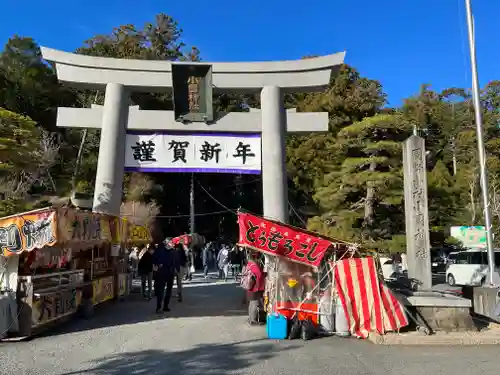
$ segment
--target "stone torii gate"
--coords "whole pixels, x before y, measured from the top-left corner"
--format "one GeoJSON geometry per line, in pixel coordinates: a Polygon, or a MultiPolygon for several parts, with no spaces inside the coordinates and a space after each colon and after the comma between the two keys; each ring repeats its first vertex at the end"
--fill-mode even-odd
{"type": "Polygon", "coordinates": [[[288,222],[288,194],[285,158],[285,132],[323,132],[328,130],[328,113],[298,113],[284,110],[283,93],[322,91],[328,86],[333,71],[343,63],[345,52],[320,57],[290,61],[221,63],[152,61],[108,58],[79,55],[42,47],[42,55],[45,60],[55,63],[59,81],[77,88],[105,90],[104,106],[93,106],[89,108],[58,108],[57,127],[101,128],[101,135],[93,207],[95,211],[119,216],[120,210],[125,160],[126,131],[171,131],[195,133],[261,133],[262,153],[263,213],[266,217],[284,222],[288,222]],[[260,92],[261,110],[216,114],[212,112],[212,89],[216,92],[234,92],[251,93],[260,92]],[[175,111],[140,110],[137,106],[129,107],[130,92],[168,92],[173,90],[175,111]],[[192,100],[191,89],[193,81],[201,86],[203,95],[192,100]],[[197,108],[187,108],[188,102],[197,108]]]}

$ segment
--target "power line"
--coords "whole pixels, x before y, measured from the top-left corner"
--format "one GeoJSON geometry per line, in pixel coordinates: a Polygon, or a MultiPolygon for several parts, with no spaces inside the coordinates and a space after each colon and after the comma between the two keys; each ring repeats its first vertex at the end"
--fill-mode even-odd
{"type": "MultiPolygon", "coordinates": [[[[181,214],[177,215],[159,215],[153,216],[156,218],[178,218],[189,217],[192,215],[188,214],[181,214]]],[[[205,216],[221,214],[229,212],[226,210],[223,211],[219,211],[211,212],[196,214],[194,215],[196,216],[205,216]]],[[[139,214],[138,216],[132,215],[123,215],[121,216],[132,217],[141,217],[139,214]]]]}
{"type": "Polygon", "coordinates": [[[295,215],[301,222],[305,227],[307,227],[307,223],[298,213],[290,201],[288,201],[288,205],[289,204],[292,211],[295,215]]]}
{"type": "Polygon", "coordinates": [[[224,186],[222,189],[226,189],[232,187],[241,186],[254,183],[262,180],[260,179],[262,178],[256,178],[256,179],[248,181],[234,183],[229,185],[224,186]]]}
{"type": "Polygon", "coordinates": [[[226,209],[227,211],[232,213],[236,215],[237,214],[236,211],[229,208],[223,204],[218,200],[203,187],[199,181],[195,178],[195,180],[202,190],[213,200],[222,207],[226,209]]]}

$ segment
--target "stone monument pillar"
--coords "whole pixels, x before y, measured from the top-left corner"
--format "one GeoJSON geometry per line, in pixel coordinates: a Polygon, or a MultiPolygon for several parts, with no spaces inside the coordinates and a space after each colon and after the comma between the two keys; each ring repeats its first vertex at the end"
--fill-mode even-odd
{"type": "Polygon", "coordinates": [[[426,159],[425,142],[423,138],[413,135],[406,140],[403,145],[404,192],[405,204],[406,243],[408,270],[408,278],[418,281],[420,289],[431,289],[432,283],[428,211],[426,168],[426,159]]]}

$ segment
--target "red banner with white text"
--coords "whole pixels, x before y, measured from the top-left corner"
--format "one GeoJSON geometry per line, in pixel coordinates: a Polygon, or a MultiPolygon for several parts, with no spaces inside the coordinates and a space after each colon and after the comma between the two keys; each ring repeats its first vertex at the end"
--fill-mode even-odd
{"type": "Polygon", "coordinates": [[[318,267],[331,243],[330,241],[298,229],[272,221],[244,212],[238,212],[239,234],[239,241],[238,245],[251,248],[268,254],[285,258],[291,261],[300,263],[311,266],[318,267]]]}

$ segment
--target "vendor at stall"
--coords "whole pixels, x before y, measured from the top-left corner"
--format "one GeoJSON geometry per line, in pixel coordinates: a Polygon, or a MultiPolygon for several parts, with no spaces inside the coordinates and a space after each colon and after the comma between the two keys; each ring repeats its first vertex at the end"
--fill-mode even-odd
{"type": "Polygon", "coordinates": [[[264,324],[265,322],[263,302],[265,287],[265,276],[262,263],[260,261],[260,253],[256,252],[251,252],[249,255],[249,259],[246,268],[246,274],[242,276],[249,279],[243,282],[247,283],[246,290],[247,288],[248,310],[248,321],[250,325],[257,325],[264,324]]]}

